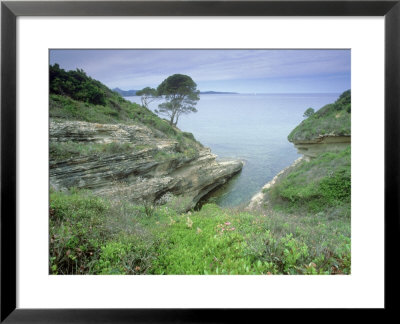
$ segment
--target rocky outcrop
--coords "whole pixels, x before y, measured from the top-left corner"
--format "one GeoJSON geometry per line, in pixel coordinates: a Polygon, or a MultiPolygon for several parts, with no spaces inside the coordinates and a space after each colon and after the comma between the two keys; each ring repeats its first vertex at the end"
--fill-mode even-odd
{"type": "Polygon", "coordinates": [[[73,121],[62,122],[50,121],[50,143],[75,143],[92,144],[129,143],[129,148],[119,152],[103,153],[97,153],[77,156],[62,160],[52,158],[50,153],[50,185],[57,190],[63,190],[73,187],[91,190],[101,195],[124,197],[134,202],[145,201],[154,203],[167,195],[171,196],[180,197],[183,205],[181,209],[191,209],[207,193],[226,182],[231,177],[242,169],[243,163],[239,161],[216,162],[216,157],[210,150],[197,144],[193,154],[186,154],[180,150],[178,141],[171,140],[162,133],[157,134],[152,130],[142,125],[101,124],[73,121]]]}
{"type": "Polygon", "coordinates": [[[309,140],[293,141],[293,143],[297,149],[299,154],[305,155],[304,156],[307,161],[314,158],[320,154],[326,152],[336,152],[346,148],[351,144],[351,136],[338,136],[324,135],[309,140]]]}
{"type": "MultiPolygon", "coordinates": [[[[114,142],[123,143],[159,144],[163,144],[162,138],[168,139],[165,134],[142,125],[110,124],[91,123],[82,121],[70,121],[50,120],[49,138],[50,142],[71,142],[69,141],[85,143],[101,143],[105,144],[114,142]]],[[[169,139],[167,142],[172,143],[169,139]]]]}

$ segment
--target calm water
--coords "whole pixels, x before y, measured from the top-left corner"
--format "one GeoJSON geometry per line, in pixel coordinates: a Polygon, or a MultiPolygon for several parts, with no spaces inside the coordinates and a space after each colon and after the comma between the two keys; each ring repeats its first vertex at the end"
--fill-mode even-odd
{"type": "MultiPolygon", "coordinates": [[[[299,157],[293,145],[287,141],[287,137],[291,130],[303,120],[302,115],[309,106],[317,110],[325,104],[333,102],[338,98],[339,94],[281,94],[247,95],[243,94],[231,95],[226,95],[202,95],[197,105],[198,113],[181,116],[177,126],[182,130],[193,133],[196,138],[204,145],[210,147],[213,153],[218,155],[218,159],[242,159],[245,163],[242,172],[227,184],[207,197],[221,206],[236,206],[247,203],[251,198],[255,194],[280,171],[291,164],[295,159],[299,157]]],[[[140,103],[140,97],[125,97],[130,101],[140,103]]],[[[152,103],[150,109],[155,109],[159,103],[152,103]]]]}

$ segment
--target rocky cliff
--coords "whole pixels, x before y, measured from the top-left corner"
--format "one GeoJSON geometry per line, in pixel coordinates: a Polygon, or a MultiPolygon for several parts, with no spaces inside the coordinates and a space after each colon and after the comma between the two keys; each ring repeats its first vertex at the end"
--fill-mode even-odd
{"type": "Polygon", "coordinates": [[[211,153],[209,149],[198,144],[190,149],[183,149],[179,142],[141,124],[102,124],[79,121],[70,121],[50,120],[50,186],[56,190],[63,190],[73,187],[84,189],[89,189],[101,195],[119,197],[123,196],[134,202],[145,202],[155,203],[169,197],[179,197],[182,209],[191,209],[206,194],[217,187],[225,183],[228,179],[241,170],[243,163],[239,161],[218,162],[215,155],[211,153]],[[67,154],[61,154],[66,150],[67,154]]]}
{"type": "Polygon", "coordinates": [[[306,161],[316,157],[320,154],[326,152],[336,152],[344,149],[351,145],[351,136],[347,136],[323,135],[307,140],[292,141],[297,150],[300,155],[301,153],[304,157],[306,161]]]}

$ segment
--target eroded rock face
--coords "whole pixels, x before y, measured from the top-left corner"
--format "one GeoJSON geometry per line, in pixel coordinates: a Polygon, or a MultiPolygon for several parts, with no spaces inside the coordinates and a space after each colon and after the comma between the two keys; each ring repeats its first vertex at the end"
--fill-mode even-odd
{"type": "Polygon", "coordinates": [[[325,136],[321,136],[310,140],[298,141],[294,141],[293,143],[297,149],[299,154],[304,155],[305,159],[308,160],[314,158],[320,154],[326,152],[336,152],[344,149],[348,147],[351,143],[351,136],[331,136],[327,135],[325,136]]]}
{"type": "Polygon", "coordinates": [[[105,144],[113,142],[125,143],[129,142],[134,143],[151,143],[155,144],[162,143],[163,139],[167,138],[164,134],[156,130],[152,130],[142,125],[107,124],[92,123],[81,121],[60,121],[50,120],[49,139],[54,142],[67,142],[71,141],[76,142],[82,142],[101,143],[105,144]]]}
{"type": "Polygon", "coordinates": [[[200,146],[196,146],[196,154],[187,156],[178,150],[178,142],[171,140],[163,134],[155,134],[153,130],[141,125],[120,125],[98,124],[74,121],[60,122],[50,121],[50,142],[56,143],[69,142],[109,144],[113,142],[118,143],[130,143],[134,147],[125,151],[106,154],[100,153],[60,160],[53,159],[50,154],[50,185],[57,190],[63,190],[73,187],[85,189],[90,189],[98,194],[117,197],[124,197],[134,202],[144,201],[155,202],[166,194],[183,197],[184,209],[191,209],[207,193],[226,182],[231,177],[242,169],[243,165],[241,161],[216,162],[216,157],[209,149],[200,146]]]}

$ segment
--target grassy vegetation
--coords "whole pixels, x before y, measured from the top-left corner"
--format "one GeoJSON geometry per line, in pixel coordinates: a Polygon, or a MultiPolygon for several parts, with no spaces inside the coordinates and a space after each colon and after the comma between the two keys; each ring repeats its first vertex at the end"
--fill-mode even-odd
{"type": "Polygon", "coordinates": [[[50,142],[49,146],[49,150],[52,161],[60,161],[72,158],[102,154],[103,155],[108,155],[120,153],[138,151],[146,148],[150,148],[150,146],[142,145],[133,145],[132,143],[110,142],[112,143],[86,143],[69,141],[67,142],[50,142]]]}
{"type": "Polygon", "coordinates": [[[136,217],[140,217],[142,209],[123,203],[117,205],[94,196],[87,192],[72,190],[68,193],[52,192],[50,202],[50,273],[55,274],[132,274],[147,273],[153,260],[156,243],[150,232],[141,230],[139,223],[135,221],[136,217]]]}
{"type": "Polygon", "coordinates": [[[308,162],[303,160],[293,168],[289,170],[279,178],[276,184],[269,190],[265,192],[268,203],[278,209],[290,212],[311,212],[313,213],[326,212],[331,209],[342,217],[350,218],[351,182],[351,150],[349,146],[347,149],[337,152],[327,152],[308,162]]]}
{"type": "Polygon", "coordinates": [[[289,134],[288,139],[291,142],[305,140],[309,140],[320,135],[351,135],[351,93],[349,89],[343,93],[336,101],[335,103],[326,105],[317,111],[302,122],[289,134]]]}
{"type": "Polygon", "coordinates": [[[69,159],[92,156],[96,156],[100,155],[104,156],[117,154],[130,153],[148,149],[150,154],[153,156],[156,161],[166,161],[176,159],[192,159],[198,156],[198,146],[193,147],[193,142],[182,137],[177,136],[178,143],[175,151],[169,150],[159,150],[154,146],[135,143],[123,142],[100,143],[80,142],[69,141],[67,142],[50,142],[49,147],[50,159],[54,162],[59,162],[69,159]]]}
{"type": "Polygon", "coordinates": [[[348,228],[336,220],[329,220],[321,216],[293,220],[289,220],[285,214],[274,212],[266,216],[261,213],[232,209],[222,209],[212,204],[204,205],[200,211],[185,213],[181,213],[172,207],[174,202],[151,208],[147,206],[135,206],[126,201],[108,201],[94,196],[87,192],[73,190],[67,193],[52,192],[50,198],[50,254],[49,271],[53,274],[325,274],[350,273],[350,240],[348,236],[348,228]]]}
{"type": "Polygon", "coordinates": [[[64,95],[50,94],[49,105],[50,118],[70,120],[76,120],[97,123],[112,123],[110,124],[123,123],[128,124],[139,123],[143,124],[151,129],[157,130],[169,137],[176,136],[180,131],[173,127],[166,121],[160,118],[155,114],[149,110],[138,104],[129,102],[116,93],[112,92],[109,97],[107,97],[105,105],[98,105],[83,101],[76,100],[64,95]]]}
{"type": "Polygon", "coordinates": [[[112,91],[100,82],[87,76],[84,71],[79,69],[75,71],[65,71],[56,64],[50,67],[50,85],[49,108],[50,118],[84,121],[98,123],[140,123],[159,131],[169,137],[175,137],[179,135],[199,144],[194,138],[193,134],[181,131],[170,125],[168,121],[160,118],[150,110],[140,105],[130,102],[126,100],[116,92],[112,91]]]}
{"type": "MultiPolygon", "coordinates": [[[[66,71],[55,65],[50,67],[50,85],[49,108],[50,118],[57,120],[76,120],[96,123],[131,124],[139,123],[148,127],[153,131],[155,137],[165,137],[178,142],[175,154],[188,158],[196,157],[202,145],[194,137],[192,133],[181,131],[177,128],[170,125],[168,121],[160,118],[150,110],[140,105],[127,101],[117,93],[112,91],[100,82],[87,76],[83,70],[66,71]]],[[[108,154],[128,151],[136,148],[128,144],[108,144],[78,143],[70,142],[66,143],[50,143],[50,158],[56,161],[73,157],[97,154],[108,154]]]]}

